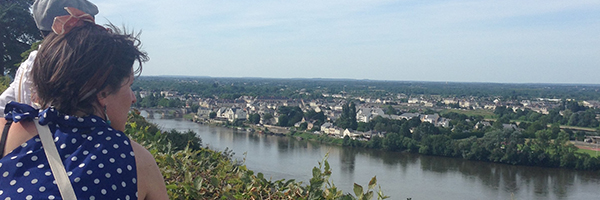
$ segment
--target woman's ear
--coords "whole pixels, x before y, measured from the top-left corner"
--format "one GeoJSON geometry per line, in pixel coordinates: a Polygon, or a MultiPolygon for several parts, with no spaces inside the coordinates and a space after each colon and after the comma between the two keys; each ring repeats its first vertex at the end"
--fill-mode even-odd
{"type": "Polygon", "coordinates": [[[99,104],[100,102],[100,106],[105,106],[107,104],[106,100],[107,102],[107,98],[109,95],[109,93],[106,88],[96,94],[96,97],[99,104]]]}

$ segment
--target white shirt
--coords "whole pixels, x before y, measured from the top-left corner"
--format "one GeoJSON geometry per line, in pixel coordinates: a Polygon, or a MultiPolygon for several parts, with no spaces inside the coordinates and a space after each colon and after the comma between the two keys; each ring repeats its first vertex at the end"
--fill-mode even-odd
{"type": "Polygon", "coordinates": [[[40,108],[31,101],[33,93],[32,92],[33,83],[32,82],[32,78],[30,73],[32,69],[34,61],[36,57],[38,51],[34,49],[29,55],[27,60],[21,63],[19,67],[16,72],[15,78],[8,88],[0,95],[0,116],[4,116],[4,110],[7,103],[14,101],[30,105],[35,108],[40,108]]]}

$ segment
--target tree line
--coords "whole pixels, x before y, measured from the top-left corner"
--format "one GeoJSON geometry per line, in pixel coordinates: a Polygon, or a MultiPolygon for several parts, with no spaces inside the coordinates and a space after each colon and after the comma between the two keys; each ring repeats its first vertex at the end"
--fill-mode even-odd
{"type": "MultiPolygon", "coordinates": [[[[382,137],[375,134],[368,141],[354,140],[347,136],[343,138],[341,144],[345,146],[370,148],[394,151],[405,151],[429,155],[453,157],[472,160],[522,165],[549,167],[560,167],[587,170],[600,170],[600,159],[593,157],[586,153],[577,152],[578,148],[568,141],[576,138],[575,134],[560,130],[557,126],[529,126],[528,129],[503,127],[500,121],[494,122],[492,126],[473,128],[483,117],[470,117],[463,114],[452,113],[444,116],[450,118],[454,128],[448,128],[438,127],[428,122],[423,122],[417,117],[399,120],[385,118],[378,116],[366,123],[357,123],[356,129],[362,131],[371,131],[375,133],[381,133],[382,137]]],[[[343,126],[349,118],[340,117],[335,123],[343,126]]],[[[347,111],[353,111],[349,108],[352,103],[347,103],[347,111]]],[[[537,120],[534,124],[541,123],[537,120]]],[[[353,115],[349,112],[348,117],[353,115]]],[[[345,128],[354,129],[350,126],[345,128]]]]}
{"type": "Polygon", "coordinates": [[[520,109],[514,110],[505,106],[497,106],[494,111],[494,115],[495,113],[501,121],[516,120],[530,122],[538,122],[544,124],[552,124],[556,123],[562,125],[582,127],[598,128],[600,124],[596,116],[600,111],[600,110],[586,107],[581,105],[575,101],[563,101],[559,107],[551,109],[548,114],[543,114],[527,109],[520,109]]]}
{"type": "Polygon", "coordinates": [[[600,100],[600,85],[550,84],[513,84],[491,83],[448,83],[434,82],[355,80],[347,79],[278,79],[256,78],[223,78],[201,77],[149,77],[143,76],[138,78],[134,84],[133,90],[159,91],[166,90],[177,91],[184,94],[196,94],[204,98],[234,99],[241,96],[266,97],[277,97],[297,99],[323,99],[322,94],[345,94],[351,96],[366,96],[374,98],[396,98],[396,94],[405,94],[409,96],[422,95],[438,95],[442,97],[466,97],[489,98],[499,98],[505,100],[535,99],[541,97],[559,99],[600,100]]]}

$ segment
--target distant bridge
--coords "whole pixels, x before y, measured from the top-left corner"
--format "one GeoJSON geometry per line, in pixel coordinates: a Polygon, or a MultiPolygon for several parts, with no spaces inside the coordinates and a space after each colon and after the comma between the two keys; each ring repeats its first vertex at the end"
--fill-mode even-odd
{"type": "Polygon", "coordinates": [[[148,113],[148,115],[144,117],[151,119],[160,118],[158,119],[177,118],[181,118],[186,114],[185,109],[181,109],[177,108],[178,109],[172,108],[145,108],[141,109],[135,108],[137,109],[141,112],[144,111],[148,113]]]}

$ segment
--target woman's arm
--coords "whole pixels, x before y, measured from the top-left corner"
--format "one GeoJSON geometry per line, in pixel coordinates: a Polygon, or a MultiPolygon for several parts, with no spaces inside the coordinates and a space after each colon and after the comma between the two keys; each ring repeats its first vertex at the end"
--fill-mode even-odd
{"type": "MultiPolygon", "coordinates": [[[[23,121],[21,122],[12,124],[8,132],[6,144],[4,148],[4,153],[3,157],[9,153],[22,144],[34,137],[38,134],[35,126],[33,122],[27,121],[23,121]]],[[[0,135],[3,130],[6,123],[6,121],[4,118],[0,118],[0,135]]]]}
{"type": "Polygon", "coordinates": [[[143,200],[155,200],[169,199],[167,193],[164,179],[156,163],[156,161],[149,151],[135,141],[131,141],[132,146],[135,156],[137,173],[138,193],[138,199],[143,200]]]}

